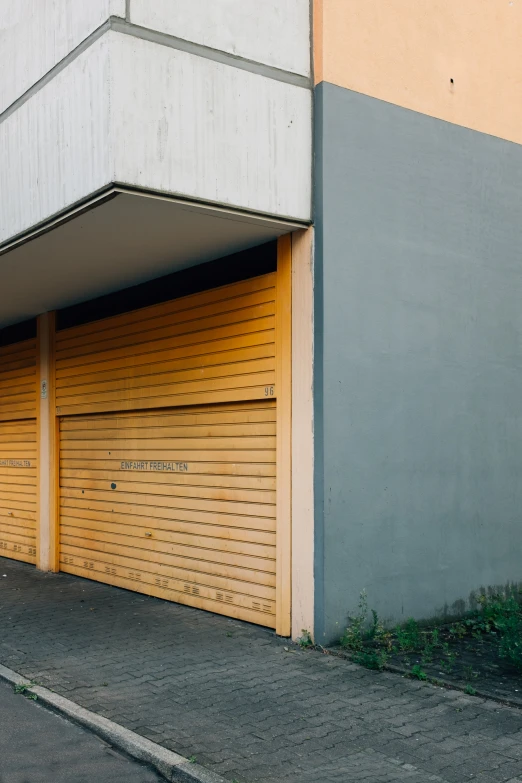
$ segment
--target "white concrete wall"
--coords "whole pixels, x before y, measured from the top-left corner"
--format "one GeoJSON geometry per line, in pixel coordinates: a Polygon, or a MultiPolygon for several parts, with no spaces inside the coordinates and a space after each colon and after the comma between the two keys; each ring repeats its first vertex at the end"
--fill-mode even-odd
{"type": "Polygon", "coordinates": [[[310,74],[310,0],[130,0],[130,21],[136,24],[278,68],[304,75],[310,74]]]}
{"type": "MultiPolygon", "coordinates": [[[[262,67],[258,73],[134,36],[132,26],[123,27],[123,31],[110,30],[97,38],[35,90],[10,113],[0,116],[0,244],[22,233],[114,182],[289,219],[309,220],[311,216],[311,90],[306,86],[298,86],[265,74],[262,67]]],[[[94,7],[115,11],[118,0],[91,0],[94,7]]],[[[46,19],[42,37],[50,36],[46,19]]],[[[66,0],[72,6],[80,0],[66,0]]],[[[33,78],[38,69],[33,62],[33,78]]]]}
{"type": "Polygon", "coordinates": [[[0,0],[0,114],[101,25],[110,15],[125,16],[125,0],[0,0]]]}
{"type": "Polygon", "coordinates": [[[112,71],[111,138],[115,140],[114,167],[116,181],[275,215],[306,219],[310,217],[311,189],[311,94],[308,89],[297,87],[213,61],[121,34],[111,33],[112,71]]]}
{"type": "Polygon", "coordinates": [[[0,243],[44,220],[109,183],[113,175],[109,141],[109,38],[105,34],[52,80],[0,124],[0,243]]]}

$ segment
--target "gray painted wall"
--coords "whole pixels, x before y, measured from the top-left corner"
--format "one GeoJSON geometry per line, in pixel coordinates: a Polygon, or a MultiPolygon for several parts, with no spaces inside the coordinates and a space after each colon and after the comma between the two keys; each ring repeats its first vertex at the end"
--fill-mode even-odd
{"type": "Polygon", "coordinates": [[[316,633],[318,641],[338,636],[349,611],[356,607],[360,590],[367,589],[369,604],[387,619],[426,618],[469,596],[471,590],[522,578],[522,147],[324,83],[316,95],[316,432],[316,633]]]}

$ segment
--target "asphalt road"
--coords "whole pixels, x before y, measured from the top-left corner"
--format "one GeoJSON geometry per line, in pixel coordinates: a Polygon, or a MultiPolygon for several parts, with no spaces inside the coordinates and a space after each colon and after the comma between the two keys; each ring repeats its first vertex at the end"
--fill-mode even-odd
{"type": "Polygon", "coordinates": [[[0,783],[159,783],[162,779],[152,771],[120,754],[94,735],[73,724],[20,694],[15,694],[11,686],[0,682],[0,783]]]}

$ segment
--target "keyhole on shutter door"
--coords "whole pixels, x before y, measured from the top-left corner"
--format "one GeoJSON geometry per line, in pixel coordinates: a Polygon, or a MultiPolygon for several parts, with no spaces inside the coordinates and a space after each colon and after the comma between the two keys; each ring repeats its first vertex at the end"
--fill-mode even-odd
{"type": "Polygon", "coordinates": [[[115,490],[117,486],[116,483],[111,483],[111,489],[114,490],[115,490]]]}

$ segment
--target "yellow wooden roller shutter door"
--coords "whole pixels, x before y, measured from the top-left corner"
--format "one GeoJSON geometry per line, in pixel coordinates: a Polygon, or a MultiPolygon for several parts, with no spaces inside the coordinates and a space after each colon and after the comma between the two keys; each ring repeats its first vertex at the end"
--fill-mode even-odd
{"type": "Polygon", "coordinates": [[[60,570],[273,627],[276,619],[276,499],[275,274],[269,274],[57,333],[56,359],[56,401],[60,422],[60,570]]]}
{"type": "Polygon", "coordinates": [[[37,395],[36,384],[36,340],[33,339],[0,348],[0,555],[34,564],[36,559],[37,441],[36,406],[37,395]]]}
{"type": "Polygon", "coordinates": [[[265,625],[275,626],[275,452],[276,410],[274,400],[124,414],[111,414],[66,418],[61,421],[60,489],[61,498],[60,570],[265,625]]]}

